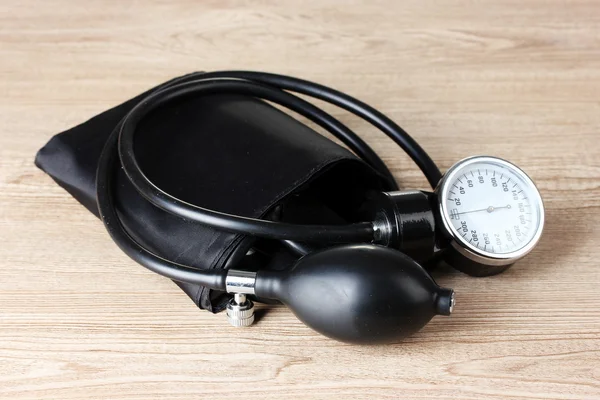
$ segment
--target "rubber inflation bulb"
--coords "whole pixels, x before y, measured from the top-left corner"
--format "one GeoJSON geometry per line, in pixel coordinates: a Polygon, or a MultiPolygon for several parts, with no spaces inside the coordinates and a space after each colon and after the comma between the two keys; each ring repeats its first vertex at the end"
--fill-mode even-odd
{"type": "Polygon", "coordinates": [[[450,315],[454,302],[453,290],[439,287],[424,268],[403,253],[393,249],[367,244],[339,246],[312,253],[300,259],[293,268],[287,271],[259,271],[256,281],[256,294],[260,297],[276,299],[287,305],[299,319],[314,330],[334,339],[346,342],[369,344],[396,342],[421,329],[436,315],[450,315]]]}

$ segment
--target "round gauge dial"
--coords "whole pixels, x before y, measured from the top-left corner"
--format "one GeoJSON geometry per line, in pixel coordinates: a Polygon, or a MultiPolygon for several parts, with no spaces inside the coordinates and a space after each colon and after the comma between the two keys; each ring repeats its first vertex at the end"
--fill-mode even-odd
{"type": "Polygon", "coordinates": [[[538,242],[543,228],[544,218],[543,204],[539,192],[529,177],[515,165],[499,158],[478,156],[463,160],[454,165],[446,174],[437,190],[443,224],[447,232],[454,240],[455,247],[465,250],[468,256],[475,256],[476,261],[484,262],[491,261],[511,263],[527,254],[538,242]]]}

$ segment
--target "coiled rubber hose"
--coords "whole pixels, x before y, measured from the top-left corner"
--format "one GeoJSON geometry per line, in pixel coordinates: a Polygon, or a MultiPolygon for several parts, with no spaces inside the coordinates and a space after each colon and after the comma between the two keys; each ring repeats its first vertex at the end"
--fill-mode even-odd
{"type": "Polygon", "coordinates": [[[441,173],[430,157],[405,131],[383,114],[364,103],[336,90],[300,79],[268,73],[243,71],[225,71],[188,75],[160,88],[139,102],[119,123],[108,138],[99,161],[96,179],[99,213],[110,235],[123,251],[136,261],[151,270],[174,280],[220,289],[224,288],[226,271],[200,270],[172,262],[152,253],[137,243],[126,231],[122,225],[114,205],[112,180],[119,165],[118,154],[123,170],[138,192],[154,205],[175,215],[222,230],[267,238],[315,243],[337,243],[372,242],[374,234],[372,221],[345,225],[305,225],[281,223],[233,215],[204,208],[185,202],[161,190],[148,179],[138,165],[134,152],[134,140],[137,126],[141,120],[158,107],[175,100],[190,96],[205,96],[217,94],[235,94],[246,95],[274,102],[300,114],[318,124],[336,137],[384,177],[388,191],[398,189],[391,173],[377,154],[358,136],[334,117],[304,100],[290,93],[294,92],[310,96],[336,105],[364,119],[382,131],[399,145],[417,164],[433,187],[441,177],[441,173]]]}

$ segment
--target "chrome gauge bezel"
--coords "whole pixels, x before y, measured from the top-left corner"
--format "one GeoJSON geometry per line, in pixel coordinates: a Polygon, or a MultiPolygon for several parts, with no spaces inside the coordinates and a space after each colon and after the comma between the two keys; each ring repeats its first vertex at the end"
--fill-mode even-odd
{"type": "Polygon", "coordinates": [[[435,190],[443,233],[450,239],[451,246],[464,256],[473,261],[487,265],[507,265],[513,263],[527,255],[538,243],[541,237],[544,226],[544,207],[542,199],[538,189],[531,179],[525,172],[515,165],[503,159],[490,156],[473,156],[459,161],[452,166],[441,179],[435,190]],[[531,192],[529,195],[531,201],[536,203],[538,214],[538,222],[537,229],[531,239],[524,247],[509,253],[494,253],[477,248],[464,239],[454,228],[450,220],[450,214],[446,202],[444,201],[457,174],[465,168],[474,163],[486,163],[495,164],[508,169],[520,178],[529,187],[531,192]]]}

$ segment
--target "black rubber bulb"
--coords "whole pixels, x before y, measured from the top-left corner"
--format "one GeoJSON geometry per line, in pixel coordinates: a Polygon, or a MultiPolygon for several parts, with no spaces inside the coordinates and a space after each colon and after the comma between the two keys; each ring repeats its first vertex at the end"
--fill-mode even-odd
{"type": "Polygon", "coordinates": [[[371,344],[395,342],[419,330],[436,315],[450,315],[453,304],[453,290],[439,287],[427,272],[416,262],[397,250],[373,245],[344,245],[312,253],[300,259],[290,271],[260,271],[257,276],[255,290],[258,297],[276,299],[287,305],[300,320],[313,329],[331,338],[346,342],[371,344]]]}

